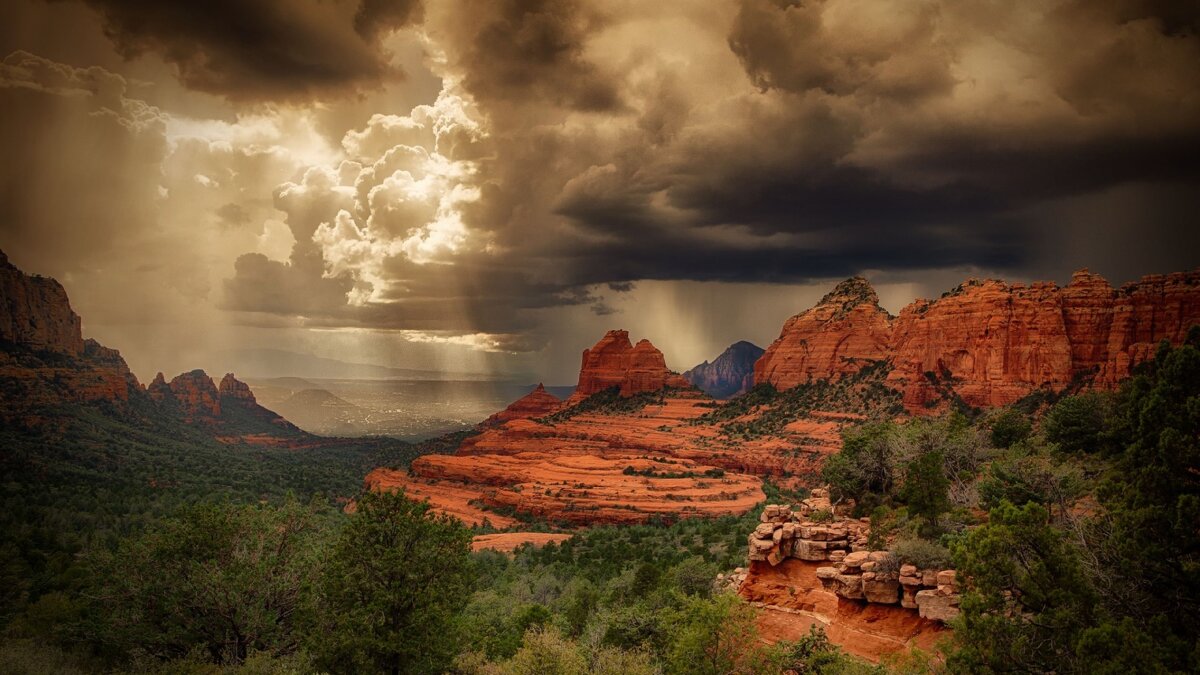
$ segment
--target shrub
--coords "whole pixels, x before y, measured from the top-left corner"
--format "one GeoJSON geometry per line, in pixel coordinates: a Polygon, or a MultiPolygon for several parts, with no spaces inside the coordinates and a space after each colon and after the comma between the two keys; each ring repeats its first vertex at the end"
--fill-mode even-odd
{"type": "Polygon", "coordinates": [[[828,509],[820,509],[809,514],[808,518],[814,522],[823,523],[832,522],[834,519],[834,515],[832,511],[828,509]]]}
{"type": "Polygon", "coordinates": [[[1008,408],[995,417],[991,425],[991,439],[992,445],[998,448],[1008,448],[1018,442],[1025,440],[1030,434],[1032,430],[1032,425],[1028,417],[1013,408],[1008,408]]]}
{"type": "Polygon", "coordinates": [[[951,554],[948,549],[934,542],[918,538],[899,539],[889,548],[902,564],[911,564],[922,569],[945,569],[951,565],[951,554]]]}
{"type": "Polygon", "coordinates": [[[1083,394],[1063,398],[1048,412],[1043,422],[1043,429],[1048,440],[1057,444],[1064,451],[1073,453],[1082,452],[1092,452],[1101,449],[1110,403],[1108,395],[1097,392],[1088,392],[1083,394]]]}

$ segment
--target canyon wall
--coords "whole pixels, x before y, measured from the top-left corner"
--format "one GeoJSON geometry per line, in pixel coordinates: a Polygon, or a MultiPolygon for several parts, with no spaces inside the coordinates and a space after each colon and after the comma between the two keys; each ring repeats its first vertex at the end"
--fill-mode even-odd
{"type": "Polygon", "coordinates": [[[1060,391],[1075,382],[1112,389],[1139,363],[1151,357],[1161,339],[1180,344],[1191,326],[1200,324],[1200,271],[1149,276],[1115,290],[1101,277],[1085,270],[1075,273],[1069,285],[1061,288],[1052,283],[1010,284],[993,280],[969,280],[936,300],[916,300],[892,318],[879,305],[876,293],[864,279],[856,277],[841,283],[814,307],[786,321],[780,336],[755,364],[755,381],[784,389],[822,379],[835,380],[856,371],[869,362],[887,360],[893,365],[888,384],[902,392],[905,407],[914,412],[935,407],[950,391],[972,406],[1007,405],[1040,388],[1060,391]]]}

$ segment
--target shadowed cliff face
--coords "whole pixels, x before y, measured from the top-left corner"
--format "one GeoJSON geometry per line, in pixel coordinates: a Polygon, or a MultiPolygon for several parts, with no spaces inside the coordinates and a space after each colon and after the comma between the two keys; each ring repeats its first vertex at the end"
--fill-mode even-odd
{"type": "Polygon", "coordinates": [[[53,279],[27,275],[9,263],[7,257],[0,251],[0,389],[3,393],[0,419],[21,428],[40,428],[71,404],[103,404],[105,410],[134,419],[148,412],[170,424],[181,423],[205,429],[224,442],[238,441],[275,444],[313,439],[273,412],[258,405],[248,385],[236,379],[232,373],[226,374],[219,386],[202,370],[187,371],[168,382],[161,372],[146,388],[137,380],[118,351],[81,336],[81,319],[71,308],[65,289],[53,279]]]}
{"type": "Polygon", "coordinates": [[[754,365],[764,352],[762,348],[749,342],[739,341],[728,348],[711,363],[706,361],[683,373],[683,377],[714,398],[728,398],[743,393],[754,385],[754,365]]]}
{"type": "Polygon", "coordinates": [[[755,364],[755,384],[768,383],[781,390],[820,379],[835,380],[856,371],[869,362],[887,360],[893,365],[888,384],[903,392],[904,405],[917,413],[939,403],[946,387],[974,407],[1007,405],[1040,388],[1061,390],[1074,382],[1091,382],[1095,387],[1110,388],[1129,375],[1131,367],[1151,357],[1159,341],[1181,342],[1191,326],[1200,323],[1200,271],[1149,276],[1114,291],[1104,279],[1085,270],[1076,273],[1068,287],[1060,288],[1053,283],[1009,284],[994,280],[969,280],[936,300],[916,300],[894,318],[879,307],[877,296],[866,281],[856,277],[836,286],[818,305],[786,321],[780,336],[755,364]]]}

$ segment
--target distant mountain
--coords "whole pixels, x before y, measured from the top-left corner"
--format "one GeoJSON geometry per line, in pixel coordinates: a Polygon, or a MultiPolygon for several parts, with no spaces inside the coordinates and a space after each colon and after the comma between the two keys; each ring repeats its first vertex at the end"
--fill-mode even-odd
{"type": "Polygon", "coordinates": [[[232,350],[221,354],[220,364],[222,368],[246,374],[252,379],[286,378],[387,380],[477,380],[482,381],[500,379],[504,377],[486,373],[452,372],[388,367],[372,364],[354,363],[283,350],[265,348],[232,350]]]}
{"type": "Polygon", "coordinates": [[[743,393],[753,386],[754,364],[765,350],[747,341],[739,341],[729,347],[711,363],[706,361],[685,372],[683,376],[691,383],[715,398],[728,398],[743,393]]]}

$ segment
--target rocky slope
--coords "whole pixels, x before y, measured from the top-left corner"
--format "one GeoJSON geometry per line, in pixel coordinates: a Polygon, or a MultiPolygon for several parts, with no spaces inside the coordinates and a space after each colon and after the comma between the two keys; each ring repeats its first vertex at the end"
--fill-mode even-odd
{"type": "Polygon", "coordinates": [[[670,371],[666,366],[663,354],[648,340],[643,339],[634,346],[630,341],[628,332],[624,330],[610,330],[592,347],[583,351],[578,386],[566,403],[572,405],[592,395],[611,388],[617,388],[622,396],[631,396],[638,393],[656,391],[666,387],[690,387],[690,383],[679,375],[670,371]]]}
{"type": "Polygon", "coordinates": [[[535,389],[511,404],[501,411],[490,416],[481,425],[485,427],[492,427],[514,419],[539,418],[557,411],[563,406],[563,401],[546,390],[543,384],[539,383],[535,389]]]}
{"type": "Polygon", "coordinates": [[[754,365],[764,352],[763,348],[746,341],[739,341],[730,346],[712,362],[706,361],[683,373],[683,377],[709,395],[719,399],[728,398],[743,393],[754,385],[754,365]]]}
{"type": "Polygon", "coordinates": [[[969,280],[936,300],[916,300],[892,318],[880,307],[875,292],[865,280],[857,277],[841,283],[815,307],[787,320],[780,335],[755,365],[755,381],[786,389],[817,380],[836,380],[873,362],[890,361],[889,384],[902,392],[905,407],[912,412],[934,409],[952,395],[973,406],[1007,405],[1041,388],[1058,391],[1077,383],[1112,389],[1138,363],[1150,357],[1160,340],[1181,343],[1191,325],[1200,324],[1200,271],[1150,276],[1114,291],[1104,279],[1085,270],[1076,273],[1064,289],[1052,283],[1010,284],[993,280],[969,280]]]}

